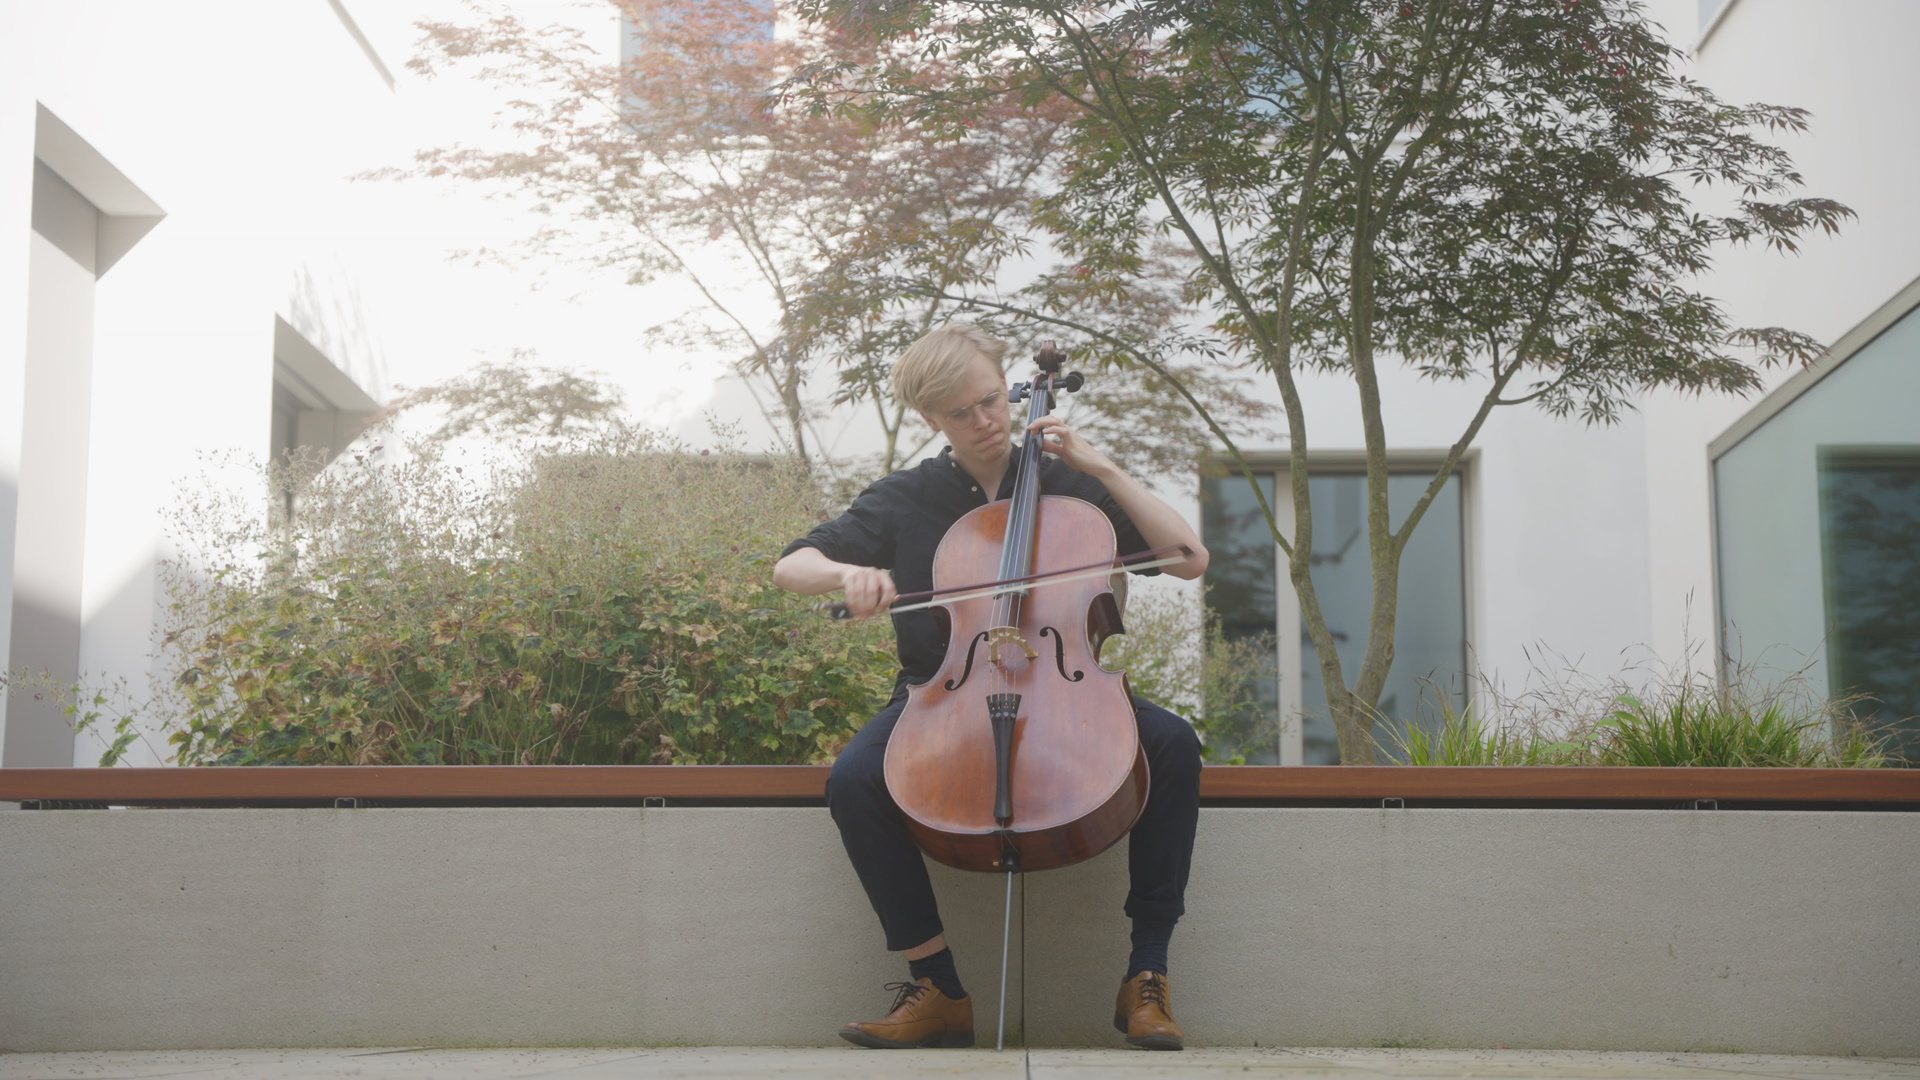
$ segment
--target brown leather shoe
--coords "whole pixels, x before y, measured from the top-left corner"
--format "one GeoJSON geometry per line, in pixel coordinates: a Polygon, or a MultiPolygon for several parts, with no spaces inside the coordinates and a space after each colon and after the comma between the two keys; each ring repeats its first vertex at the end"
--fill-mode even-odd
{"type": "Polygon", "coordinates": [[[973,1021],[970,995],[954,1000],[934,987],[930,979],[924,977],[911,982],[888,983],[885,989],[898,991],[890,1014],[876,1021],[847,1023],[839,1032],[841,1037],[857,1045],[873,1048],[962,1048],[974,1045],[973,1021]]]}
{"type": "Polygon", "coordinates": [[[1124,982],[1119,991],[1114,1018],[1114,1027],[1126,1036],[1126,1043],[1137,1048],[1153,1050],[1182,1050],[1184,1046],[1183,1033],[1171,1015],[1169,1003],[1169,986],[1166,976],[1157,972],[1143,971],[1124,982]]]}

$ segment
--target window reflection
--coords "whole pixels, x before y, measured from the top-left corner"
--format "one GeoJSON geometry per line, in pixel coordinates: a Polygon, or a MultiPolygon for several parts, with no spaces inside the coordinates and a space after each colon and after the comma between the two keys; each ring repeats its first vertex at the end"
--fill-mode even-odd
{"type": "MultiPolygon", "coordinates": [[[[1381,722],[1374,729],[1384,748],[1394,747],[1392,728],[1414,722],[1437,726],[1442,698],[1457,709],[1463,700],[1464,624],[1459,485],[1451,478],[1426,512],[1402,555],[1394,637],[1395,657],[1378,704],[1381,722]]],[[[1366,526],[1366,478],[1359,475],[1312,476],[1308,489],[1315,523],[1310,574],[1346,679],[1351,683],[1364,658],[1373,590],[1372,570],[1366,526]]],[[[1327,703],[1317,650],[1303,628],[1301,636],[1304,761],[1309,764],[1335,764],[1339,759],[1337,735],[1327,703]]],[[[1430,481],[1428,475],[1404,474],[1388,478],[1389,518],[1397,530],[1430,481]]]]}
{"type": "Polygon", "coordinates": [[[1856,711],[1892,728],[1908,761],[1920,757],[1920,606],[1920,446],[1866,447],[1824,446],[1819,449],[1821,534],[1830,692],[1836,696],[1858,693],[1871,696],[1856,711]]]}
{"type": "MultiPolygon", "coordinates": [[[[1208,607],[1219,618],[1223,635],[1230,641],[1244,641],[1276,633],[1276,570],[1275,547],[1265,518],[1245,477],[1231,476],[1203,480],[1203,534],[1210,558],[1205,577],[1208,607]]],[[[1270,673],[1256,679],[1254,707],[1270,718],[1279,713],[1279,681],[1270,673]]],[[[1261,746],[1225,747],[1223,757],[1240,751],[1248,764],[1278,764],[1278,747],[1264,742],[1261,746]]],[[[1274,494],[1273,476],[1263,476],[1260,484],[1271,507],[1274,494]]]]}
{"type": "MultiPolygon", "coordinates": [[[[1393,746],[1392,727],[1410,722],[1437,724],[1441,699],[1458,709],[1464,701],[1465,612],[1460,485],[1455,477],[1438,494],[1403,552],[1395,636],[1395,660],[1379,704],[1383,721],[1375,729],[1384,749],[1393,746]]],[[[1210,556],[1208,602],[1230,638],[1277,632],[1278,611],[1298,612],[1291,595],[1276,596],[1278,555],[1247,479],[1232,475],[1203,480],[1203,529],[1210,556]]],[[[1315,524],[1310,574],[1346,677],[1351,680],[1364,655],[1372,592],[1372,573],[1366,529],[1364,475],[1333,473],[1309,478],[1309,497],[1315,524]]],[[[1304,764],[1338,764],[1339,751],[1313,644],[1303,625],[1300,630],[1301,686],[1275,689],[1300,724],[1304,764]]],[[[1389,476],[1389,515],[1396,529],[1430,482],[1430,474],[1410,472],[1389,476]]],[[[1265,474],[1261,486],[1270,501],[1275,497],[1275,475],[1265,474]]]]}

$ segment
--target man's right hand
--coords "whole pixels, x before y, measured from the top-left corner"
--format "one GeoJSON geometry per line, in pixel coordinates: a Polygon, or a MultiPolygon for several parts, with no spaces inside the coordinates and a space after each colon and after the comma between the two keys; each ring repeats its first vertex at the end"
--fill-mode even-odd
{"type": "Polygon", "coordinates": [[[894,582],[887,570],[841,563],[828,559],[818,548],[801,547],[781,558],[774,567],[773,578],[775,586],[804,595],[818,595],[840,589],[845,592],[845,607],[855,618],[864,618],[887,608],[897,596],[894,582]]]}
{"type": "Polygon", "coordinates": [[[842,583],[847,608],[855,618],[866,618],[889,607],[897,595],[894,581],[887,571],[871,567],[843,566],[842,583]]]}

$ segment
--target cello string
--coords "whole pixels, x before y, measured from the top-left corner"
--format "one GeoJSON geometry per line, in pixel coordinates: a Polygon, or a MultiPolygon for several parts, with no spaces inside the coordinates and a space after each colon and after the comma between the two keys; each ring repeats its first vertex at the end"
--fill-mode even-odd
{"type": "MultiPolygon", "coordinates": [[[[1003,577],[1025,576],[1033,571],[1033,543],[1038,506],[1036,459],[1041,451],[1039,438],[1029,430],[1023,440],[1023,450],[1014,489],[1008,530],[1004,540],[1004,553],[1008,571],[1003,577]]],[[[1028,588],[1021,584],[1006,591],[1003,601],[1005,614],[1000,624],[1011,628],[1011,633],[1017,637],[1028,588]]],[[[1029,428],[1043,413],[1046,377],[1043,373],[1034,379],[1027,412],[1029,428]]],[[[999,693],[1011,694],[1013,678],[1005,663],[996,669],[999,693]]],[[[1003,952],[1001,1005],[1004,1010],[1005,956],[1003,952]]],[[[1023,648],[1019,654],[1008,658],[1010,663],[1019,663],[1025,652],[1023,648]]]]}
{"type": "MultiPolygon", "coordinates": [[[[1028,429],[1023,439],[1021,461],[1016,476],[1003,537],[999,576],[1002,581],[1025,577],[1033,571],[1038,507],[1038,460],[1044,440],[1028,429]]],[[[1026,582],[998,588],[993,597],[989,630],[1007,628],[1009,637],[1018,637],[1018,624],[1024,611],[1023,600],[1031,588],[1026,582]]],[[[1006,695],[1012,690],[1012,676],[1001,649],[1010,642],[990,640],[988,686],[991,694],[1006,695]]],[[[1036,376],[1029,399],[1027,428],[1043,415],[1048,396],[1048,373],[1043,371],[1036,376]]],[[[1002,985],[1002,1010],[1004,1006],[1005,958],[1003,954],[1002,985]]],[[[1026,647],[1020,648],[1021,657],[1025,657],[1026,647]]]]}
{"type": "MultiPolygon", "coordinates": [[[[1040,439],[1030,431],[1025,436],[1019,477],[1016,482],[1014,514],[1018,515],[1016,527],[1010,525],[1008,537],[1014,561],[1020,564],[1016,572],[1006,576],[1019,576],[1031,572],[1032,553],[1031,534],[1037,515],[1038,501],[1034,486],[1037,479],[1036,459],[1040,451],[1040,439]]],[[[1037,379],[1029,400],[1028,427],[1043,414],[1040,410],[1045,397],[1043,377],[1037,379]]],[[[1024,595],[1025,589],[1016,589],[1014,596],[1024,595]]]]}
{"type": "MultiPolygon", "coordinates": [[[[1034,437],[1029,431],[1024,438],[1022,458],[1014,486],[1003,541],[1000,578],[1005,579],[1023,576],[1031,571],[1022,556],[1029,546],[1024,541],[1029,519],[1029,506],[1033,502],[1029,466],[1034,455],[1034,437]]],[[[995,596],[990,627],[1013,627],[1020,593],[1018,585],[999,590],[995,596]]],[[[1001,651],[1003,643],[995,643],[990,652],[991,663],[990,688],[995,694],[1005,694],[1011,689],[1011,678],[1001,651]]],[[[1035,409],[1041,399],[1035,392],[1029,396],[1028,427],[1036,418],[1035,409]]]]}

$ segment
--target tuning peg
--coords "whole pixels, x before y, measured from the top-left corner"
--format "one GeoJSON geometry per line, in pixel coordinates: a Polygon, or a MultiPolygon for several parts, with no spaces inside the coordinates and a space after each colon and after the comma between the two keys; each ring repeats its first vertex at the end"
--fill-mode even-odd
{"type": "Polygon", "coordinates": [[[1016,403],[1025,400],[1030,395],[1031,383],[1023,382],[1012,385],[1008,396],[1009,402],[1016,403]]]}
{"type": "Polygon", "coordinates": [[[1085,381],[1084,377],[1079,371],[1069,372],[1058,384],[1065,390],[1070,393],[1076,392],[1083,387],[1085,381]]]}

